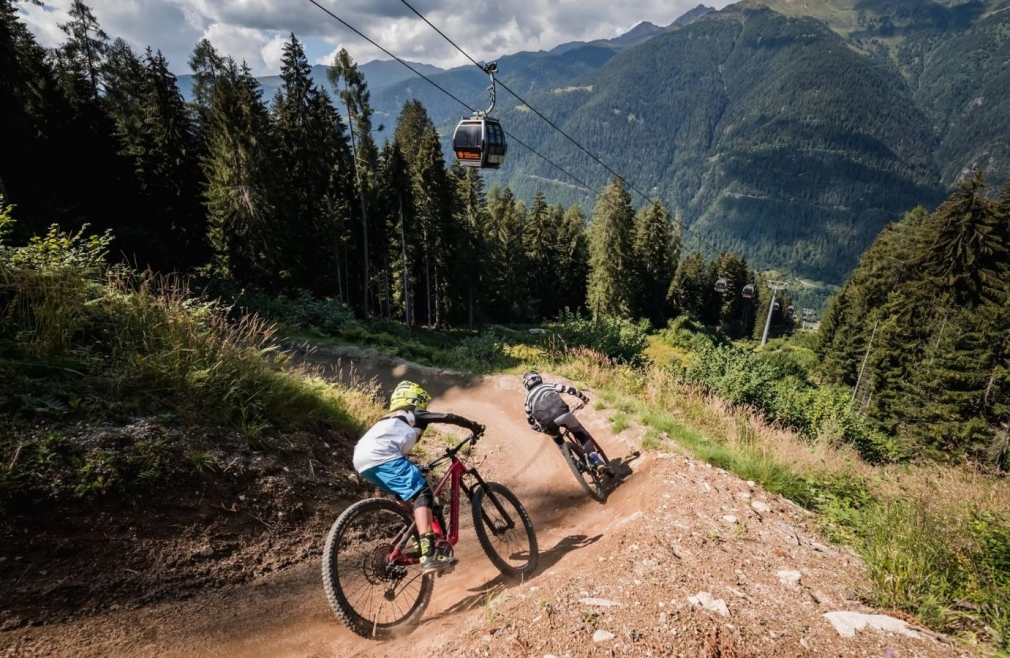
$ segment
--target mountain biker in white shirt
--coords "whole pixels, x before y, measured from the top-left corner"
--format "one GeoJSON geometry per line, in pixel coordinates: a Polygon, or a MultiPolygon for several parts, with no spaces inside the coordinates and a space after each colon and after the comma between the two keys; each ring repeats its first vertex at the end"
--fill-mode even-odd
{"type": "Polygon", "coordinates": [[[381,490],[413,503],[414,515],[420,540],[420,564],[422,573],[440,572],[457,562],[456,557],[437,554],[434,547],[435,537],[432,527],[434,495],[421,470],[406,457],[429,424],[444,423],[461,426],[480,436],[485,429],[483,425],[454,414],[429,412],[426,408],[431,399],[430,395],[416,383],[403,380],[393,391],[390,402],[390,411],[369,429],[355,446],[353,461],[355,470],[381,490]]]}

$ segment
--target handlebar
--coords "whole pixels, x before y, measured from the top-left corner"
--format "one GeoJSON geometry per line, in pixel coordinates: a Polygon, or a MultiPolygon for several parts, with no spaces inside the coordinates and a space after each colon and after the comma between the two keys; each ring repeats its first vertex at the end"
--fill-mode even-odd
{"type": "Polygon", "coordinates": [[[456,445],[446,449],[443,455],[422,466],[420,470],[425,474],[429,473],[435,467],[439,464],[447,460],[452,459],[456,456],[459,451],[469,444],[476,444],[482,435],[477,433],[471,432],[470,436],[456,445]]]}

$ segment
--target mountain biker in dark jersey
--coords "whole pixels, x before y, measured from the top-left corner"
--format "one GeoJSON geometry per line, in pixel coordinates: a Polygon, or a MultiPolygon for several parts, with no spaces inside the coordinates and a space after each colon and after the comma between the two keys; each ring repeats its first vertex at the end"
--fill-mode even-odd
{"type": "Polygon", "coordinates": [[[553,436],[560,443],[560,427],[567,428],[579,441],[584,452],[598,471],[606,470],[607,466],[595,449],[591,436],[574,415],[559,394],[565,394],[577,397],[585,404],[589,402],[589,398],[576,388],[559,384],[547,384],[536,371],[528,371],[523,376],[523,383],[528,392],[524,404],[528,423],[532,429],[553,436]]]}
{"type": "Polygon", "coordinates": [[[420,540],[420,566],[423,574],[441,571],[457,562],[456,557],[437,554],[434,545],[435,537],[432,527],[434,493],[419,468],[405,457],[417,442],[428,425],[434,423],[446,423],[464,427],[478,435],[483,433],[485,426],[454,414],[429,412],[426,408],[431,399],[430,395],[416,383],[403,381],[394,390],[390,402],[390,411],[369,429],[355,446],[353,461],[355,470],[382,491],[397,496],[400,500],[413,502],[414,515],[420,540]]]}

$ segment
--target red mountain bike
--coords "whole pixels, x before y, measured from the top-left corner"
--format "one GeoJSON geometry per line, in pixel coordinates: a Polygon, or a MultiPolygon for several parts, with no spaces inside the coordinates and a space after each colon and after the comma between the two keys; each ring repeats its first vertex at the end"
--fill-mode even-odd
{"type": "MultiPolygon", "coordinates": [[[[433,588],[434,574],[421,574],[419,566],[420,543],[411,505],[375,497],[356,503],[343,512],[329,531],[323,555],[322,574],[327,598],[336,615],[355,633],[368,639],[386,639],[418,623],[429,601],[433,588]]],[[[462,448],[476,443],[479,437],[475,434],[446,451],[444,455],[421,468],[426,474],[439,464],[450,461],[449,467],[434,490],[435,498],[433,529],[436,535],[436,550],[450,555],[459,538],[460,490],[470,501],[477,538],[488,558],[504,576],[516,578],[532,574],[538,563],[538,548],[534,528],[527,512],[514,494],[503,485],[483,480],[475,468],[468,468],[457,455],[462,448]],[[448,483],[451,493],[448,525],[443,515],[440,494],[448,483]]]]}

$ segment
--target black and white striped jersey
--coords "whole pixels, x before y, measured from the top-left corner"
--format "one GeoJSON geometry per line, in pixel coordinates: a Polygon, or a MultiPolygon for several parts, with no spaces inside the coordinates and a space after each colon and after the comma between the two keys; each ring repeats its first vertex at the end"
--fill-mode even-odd
{"type": "Polygon", "coordinates": [[[539,432],[545,432],[545,427],[558,416],[569,411],[567,404],[562,400],[559,394],[562,393],[580,398],[584,402],[588,402],[588,398],[576,388],[559,384],[552,384],[544,383],[529,391],[525,400],[525,409],[528,423],[531,428],[539,432]]]}

